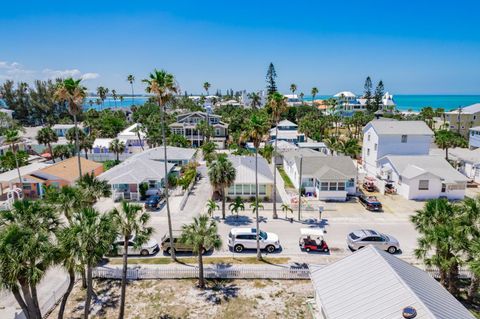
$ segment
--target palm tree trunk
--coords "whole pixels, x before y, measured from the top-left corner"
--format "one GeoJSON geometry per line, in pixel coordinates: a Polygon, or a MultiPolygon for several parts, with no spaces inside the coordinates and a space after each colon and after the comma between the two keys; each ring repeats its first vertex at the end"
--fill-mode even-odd
{"type": "Polygon", "coordinates": [[[121,287],[121,294],[120,307],[118,319],[123,319],[124,317],[125,302],[126,294],[127,269],[128,265],[128,236],[124,236],[124,243],[123,264],[122,276],[121,287]]]}
{"type": "Polygon", "coordinates": [[[476,274],[472,272],[472,276],[470,284],[467,291],[467,300],[470,304],[471,303],[474,301],[475,296],[477,293],[479,289],[480,283],[480,277],[476,274]]]}
{"type": "Polygon", "coordinates": [[[69,276],[69,284],[67,290],[64,295],[61,302],[60,309],[59,307],[58,319],[63,319],[64,315],[64,313],[67,301],[70,294],[73,289],[75,282],[75,273],[73,268],[71,268],[68,270],[69,276]]]}
{"type": "Polygon", "coordinates": [[[26,319],[30,319],[29,310],[17,287],[15,285],[12,289],[12,293],[17,302],[20,306],[23,312],[26,317],[26,319]]]}
{"type": "Polygon", "coordinates": [[[92,266],[88,264],[87,269],[87,291],[85,304],[84,313],[84,319],[88,319],[89,317],[90,308],[93,291],[92,271],[92,266]]]}
{"type": "Polygon", "coordinates": [[[15,148],[15,144],[12,144],[12,151],[15,161],[17,172],[19,180],[20,186],[22,189],[23,191],[23,184],[21,176],[21,172],[20,172],[18,159],[17,157],[17,153],[15,148]]]}
{"type": "Polygon", "coordinates": [[[138,129],[138,123],[137,125],[137,136],[139,140],[142,151],[144,150],[144,148],[140,133],[140,131],[138,129]]]}
{"type": "Polygon", "coordinates": [[[42,318],[42,316],[38,301],[38,296],[36,288],[36,285],[32,284],[31,283],[30,288],[32,294],[32,298],[36,315],[39,317],[37,318],[42,318]]]}
{"type": "Polygon", "coordinates": [[[131,97],[132,103],[132,107],[134,104],[134,92],[133,83],[132,81],[131,86],[132,95],[131,97]]]}
{"type": "Polygon", "coordinates": [[[77,117],[75,113],[73,116],[74,120],[75,134],[75,150],[77,154],[78,165],[79,171],[79,177],[81,177],[82,176],[81,163],[79,145],[79,139],[78,128],[77,117]]]}
{"type": "Polygon", "coordinates": [[[199,288],[205,288],[204,270],[203,261],[202,251],[203,251],[202,247],[198,247],[200,248],[198,253],[199,271],[199,288]]]}
{"type": "Polygon", "coordinates": [[[81,273],[82,285],[82,289],[86,289],[87,287],[87,281],[85,267],[82,267],[81,273]]]}
{"type": "Polygon", "coordinates": [[[34,304],[33,301],[30,290],[27,283],[23,282],[20,282],[20,284],[22,292],[27,308],[27,318],[36,319],[37,317],[34,304]]]}
{"type": "Polygon", "coordinates": [[[258,184],[258,145],[256,145],[255,150],[255,190],[256,194],[255,198],[255,202],[256,226],[256,234],[257,254],[257,260],[261,260],[263,258],[262,257],[260,249],[259,236],[260,231],[259,226],[259,210],[258,203],[259,199],[258,184]]]}
{"type": "Polygon", "coordinates": [[[119,152],[116,152],[116,161],[119,162],[119,152]]]}
{"type": "Polygon", "coordinates": [[[226,207],[225,207],[226,205],[225,200],[226,202],[225,195],[225,190],[223,187],[221,191],[222,197],[222,219],[225,219],[226,217],[226,207]]]}
{"type": "Polygon", "coordinates": [[[274,168],[273,177],[273,192],[272,196],[273,202],[273,218],[276,219],[278,218],[276,203],[276,184],[277,186],[276,179],[277,175],[276,173],[276,169],[275,156],[277,153],[278,130],[278,120],[276,123],[276,129],[275,142],[273,158],[273,170],[274,168]]]}
{"type": "Polygon", "coordinates": [[[51,143],[48,143],[48,146],[49,150],[53,163],[55,163],[55,160],[52,148],[51,143]]]}
{"type": "Polygon", "coordinates": [[[168,171],[167,167],[168,163],[167,158],[167,148],[165,128],[165,119],[166,107],[162,105],[160,98],[159,99],[159,106],[161,109],[162,136],[162,141],[164,149],[164,171],[165,179],[164,188],[166,204],[167,212],[168,226],[170,242],[170,254],[172,259],[176,262],[176,256],[174,247],[173,236],[172,224],[171,217],[169,202],[168,183],[168,171]]]}

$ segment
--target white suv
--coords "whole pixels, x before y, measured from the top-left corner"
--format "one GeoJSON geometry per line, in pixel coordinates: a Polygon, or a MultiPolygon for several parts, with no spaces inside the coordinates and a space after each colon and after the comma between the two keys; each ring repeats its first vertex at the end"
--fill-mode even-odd
{"type": "MultiPolygon", "coordinates": [[[[236,252],[241,252],[245,249],[257,249],[256,240],[256,228],[232,228],[229,234],[228,245],[231,248],[236,252]]],[[[279,238],[276,234],[260,231],[259,235],[260,249],[264,249],[271,253],[280,248],[279,238]]]]}

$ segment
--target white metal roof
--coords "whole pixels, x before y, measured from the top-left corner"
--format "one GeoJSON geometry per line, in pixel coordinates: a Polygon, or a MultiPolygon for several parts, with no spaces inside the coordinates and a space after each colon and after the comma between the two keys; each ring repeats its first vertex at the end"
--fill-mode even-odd
{"type": "Polygon", "coordinates": [[[368,123],[364,129],[364,133],[369,127],[373,127],[375,131],[378,135],[428,135],[432,136],[434,135],[431,129],[427,125],[424,121],[395,121],[377,120],[373,120],[368,123]]]}
{"type": "MultiPolygon", "coordinates": [[[[230,155],[228,160],[232,161],[233,165],[236,170],[236,176],[234,184],[255,184],[255,156],[236,156],[230,155]]],[[[258,180],[259,184],[273,184],[273,175],[270,169],[268,162],[264,158],[259,156],[258,159],[258,180]]]]}
{"type": "Polygon", "coordinates": [[[319,228],[301,228],[300,231],[301,235],[308,236],[323,236],[324,234],[324,230],[319,228]]]}
{"type": "MultiPolygon", "coordinates": [[[[36,171],[42,169],[51,165],[43,162],[40,163],[38,162],[24,166],[20,167],[20,172],[21,176],[27,175],[36,171]]],[[[0,183],[7,183],[12,182],[16,180],[18,180],[18,173],[16,169],[14,169],[0,174],[0,183]]]]}
{"type": "MultiPolygon", "coordinates": [[[[184,161],[185,160],[190,161],[194,156],[197,150],[190,148],[184,148],[169,146],[167,146],[167,158],[169,161],[180,160],[184,161]]],[[[164,150],[163,146],[160,146],[146,150],[140,153],[133,155],[132,157],[140,158],[149,159],[160,161],[164,161],[164,150]]]]}
{"type": "Polygon", "coordinates": [[[363,249],[336,262],[325,266],[310,266],[311,276],[317,296],[327,319],[403,319],[402,312],[405,307],[414,307],[418,313],[415,319],[474,319],[473,315],[429,274],[386,252],[378,250],[372,246],[368,246],[363,249]]]}
{"type": "Polygon", "coordinates": [[[356,96],[353,92],[347,91],[343,91],[341,92],[340,92],[334,95],[334,97],[339,97],[343,96],[349,98],[355,98],[356,96]]]}
{"type": "Polygon", "coordinates": [[[113,139],[111,138],[96,138],[93,144],[93,147],[96,148],[107,148],[107,150],[110,146],[110,142],[111,143],[113,139]]]}
{"type": "MultiPolygon", "coordinates": [[[[474,114],[480,112],[480,103],[476,103],[469,106],[463,107],[461,109],[461,114],[474,114]]],[[[459,113],[459,109],[454,110],[449,112],[445,112],[448,114],[457,114],[459,113]]]]}

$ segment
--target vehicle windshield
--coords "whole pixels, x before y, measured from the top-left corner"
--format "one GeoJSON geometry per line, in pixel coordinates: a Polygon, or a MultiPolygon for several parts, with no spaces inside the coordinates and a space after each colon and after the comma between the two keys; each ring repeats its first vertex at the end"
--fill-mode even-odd
{"type": "Polygon", "coordinates": [[[352,233],[349,234],[350,238],[354,240],[361,238],[360,237],[356,235],[356,234],[352,232],[352,233]]]}
{"type": "Polygon", "coordinates": [[[266,240],[268,236],[267,237],[267,233],[263,231],[260,231],[259,236],[261,239],[266,240]]]}

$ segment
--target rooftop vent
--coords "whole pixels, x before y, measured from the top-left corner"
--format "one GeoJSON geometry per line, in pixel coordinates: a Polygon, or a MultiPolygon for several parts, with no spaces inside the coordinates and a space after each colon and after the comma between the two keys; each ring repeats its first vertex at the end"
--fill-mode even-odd
{"type": "Polygon", "coordinates": [[[416,317],[417,315],[416,309],[410,306],[409,307],[405,307],[402,312],[403,318],[408,319],[412,319],[416,317]]]}

